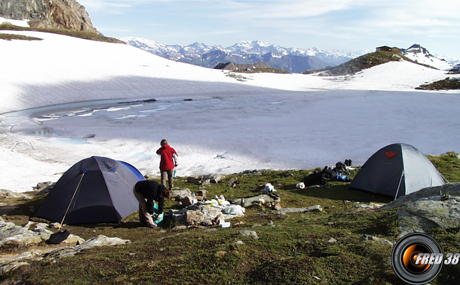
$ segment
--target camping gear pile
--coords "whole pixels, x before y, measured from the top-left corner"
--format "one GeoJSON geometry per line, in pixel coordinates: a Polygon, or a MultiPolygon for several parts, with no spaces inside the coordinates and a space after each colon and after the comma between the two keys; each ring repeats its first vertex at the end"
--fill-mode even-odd
{"type": "Polygon", "coordinates": [[[402,143],[395,143],[382,148],[375,153],[365,162],[352,181],[347,175],[352,162],[349,158],[344,163],[338,162],[334,168],[325,166],[321,171],[316,171],[304,178],[303,184],[296,185],[297,189],[314,185],[325,185],[330,181],[338,181],[351,182],[349,188],[361,190],[394,197],[394,199],[417,191],[423,188],[444,185],[445,179],[437,170],[431,162],[421,151],[410,145],[402,143]]]}
{"type": "Polygon", "coordinates": [[[305,177],[304,178],[303,184],[299,184],[297,188],[303,189],[305,187],[316,185],[326,185],[330,181],[340,181],[349,182],[352,180],[344,174],[349,174],[348,169],[351,165],[352,161],[346,158],[345,163],[337,162],[335,167],[333,168],[326,166],[319,172],[315,171],[315,172],[305,177]]]}
{"type": "Polygon", "coordinates": [[[174,192],[174,197],[178,203],[183,208],[179,210],[174,209],[170,209],[169,215],[177,222],[185,223],[187,225],[217,226],[226,227],[230,225],[225,220],[240,216],[244,216],[245,208],[240,205],[236,205],[233,201],[227,201],[223,195],[217,196],[211,199],[206,199],[206,196],[195,196],[201,199],[193,199],[194,193],[190,194],[190,190],[185,189],[189,191],[174,192]],[[181,195],[176,195],[176,193],[181,193],[181,195]]]}

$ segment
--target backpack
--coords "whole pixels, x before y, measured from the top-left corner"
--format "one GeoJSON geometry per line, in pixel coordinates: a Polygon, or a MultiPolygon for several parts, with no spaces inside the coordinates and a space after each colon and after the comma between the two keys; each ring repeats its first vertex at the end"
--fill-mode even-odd
{"type": "Polygon", "coordinates": [[[315,172],[305,177],[304,176],[304,181],[303,181],[306,187],[308,186],[317,185],[324,185],[331,179],[336,175],[336,172],[330,168],[326,166],[325,166],[322,171],[318,172],[315,172]]]}

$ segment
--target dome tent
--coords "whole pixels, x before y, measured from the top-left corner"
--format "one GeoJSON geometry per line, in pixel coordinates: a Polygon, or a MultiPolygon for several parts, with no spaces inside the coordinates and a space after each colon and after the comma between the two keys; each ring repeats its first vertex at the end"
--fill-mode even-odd
{"type": "Polygon", "coordinates": [[[398,143],[386,146],[382,148],[375,153],[366,161],[349,186],[351,188],[372,192],[394,197],[395,198],[409,194],[430,186],[439,186],[444,184],[444,179],[431,162],[424,154],[414,147],[407,144],[398,143]]]}
{"type": "Polygon", "coordinates": [[[133,166],[125,162],[118,161],[105,157],[92,156],[92,157],[81,160],[68,169],[56,183],[38,210],[35,216],[67,224],[97,223],[104,222],[117,222],[129,215],[138,210],[138,201],[134,196],[132,190],[135,184],[140,180],[144,179],[139,171],[133,166]]]}

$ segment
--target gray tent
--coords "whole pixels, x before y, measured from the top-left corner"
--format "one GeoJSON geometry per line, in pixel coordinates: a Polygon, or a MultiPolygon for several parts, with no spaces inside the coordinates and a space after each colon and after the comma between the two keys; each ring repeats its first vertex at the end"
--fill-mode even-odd
{"type": "Polygon", "coordinates": [[[349,187],[390,196],[397,198],[417,191],[423,188],[434,186],[439,186],[444,184],[444,180],[442,176],[426,156],[413,146],[406,144],[398,143],[385,146],[370,157],[361,168],[349,187]]]}
{"type": "Polygon", "coordinates": [[[144,180],[141,173],[133,166],[125,162],[115,160],[105,157],[94,156],[80,161],[67,170],[57,182],[44,201],[35,215],[49,220],[69,224],[95,223],[106,222],[117,222],[134,212],[138,210],[138,202],[133,193],[133,187],[140,180],[144,180]]]}

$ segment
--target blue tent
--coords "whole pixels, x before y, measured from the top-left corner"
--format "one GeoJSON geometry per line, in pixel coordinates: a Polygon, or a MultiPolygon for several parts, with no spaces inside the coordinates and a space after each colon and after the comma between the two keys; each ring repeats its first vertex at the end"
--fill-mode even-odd
{"type": "Polygon", "coordinates": [[[115,160],[105,157],[94,156],[89,158],[81,160],[66,171],[56,183],[38,210],[36,216],[66,224],[98,223],[103,222],[117,222],[138,210],[138,202],[133,193],[133,187],[139,181],[144,179],[141,173],[133,166],[125,162],[115,160]]]}

